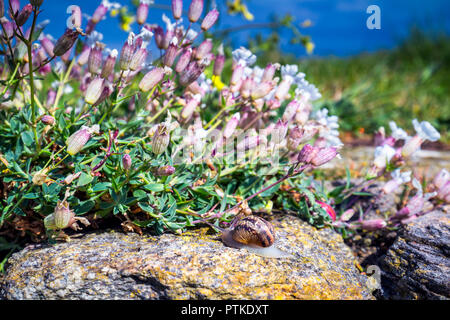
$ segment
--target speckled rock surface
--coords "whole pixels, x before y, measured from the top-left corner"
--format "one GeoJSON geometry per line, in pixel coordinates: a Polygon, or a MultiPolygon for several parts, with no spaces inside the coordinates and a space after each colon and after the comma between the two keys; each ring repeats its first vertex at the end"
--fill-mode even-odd
{"type": "Polygon", "coordinates": [[[381,257],[379,265],[381,269],[381,282],[383,290],[384,298],[399,299],[450,299],[450,214],[440,211],[435,211],[417,219],[408,224],[387,252],[385,256],[381,257]]]}
{"type": "Polygon", "coordinates": [[[354,257],[339,235],[328,229],[317,230],[295,217],[284,215],[272,220],[279,239],[278,247],[295,255],[295,259],[275,259],[265,258],[240,250],[225,247],[215,234],[205,227],[178,236],[169,233],[156,237],[120,233],[113,231],[86,235],[82,238],[51,246],[47,245],[30,246],[12,256],[8,262],[7,271],[1,286],[1,294],[4,299],[374,299],[366,286],[367,278],[359,273],[354,264],[354,257]]]}

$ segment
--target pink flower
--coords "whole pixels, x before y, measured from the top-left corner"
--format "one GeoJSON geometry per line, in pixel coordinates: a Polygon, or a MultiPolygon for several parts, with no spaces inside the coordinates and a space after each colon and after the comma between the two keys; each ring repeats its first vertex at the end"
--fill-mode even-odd
{"type": "Polygon", "coordinates": [[[328,204],[320,201],[316,201],[327,213],[330,217],[331,217],[332,221],[336,221],[336,214],[333,208],[328,204]]]}

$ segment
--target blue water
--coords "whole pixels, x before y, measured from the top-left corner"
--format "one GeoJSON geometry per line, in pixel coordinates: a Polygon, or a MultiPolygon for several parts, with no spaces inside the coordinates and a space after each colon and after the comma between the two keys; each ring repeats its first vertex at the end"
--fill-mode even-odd
{"type": "MultiPolygon", "coordinates": [[[[348,56],[367,51],[372,52],[377,50],[393,48],[403,38],[407,36],[412,26],[417,25],[426,30],[443,30],[450,33],[450,0],[342,0],[338,1],[328,0],[247,0],[248,7],[255,17],[253,21],[247,21],[241,16],[222,15],[216,30],[244,25],[269,22],[271,16],[275,14],[279,16],[289,13],[295,17],[298,24],[309,18],[313,23],[312,27],[303,30],[304,34],[310,35],[316,47],[314,54],[320,56],[336,55],[341,56],[348,56]],[[381,30],[369,30],[366,26],[366,19],[370,16],[366,12],[366,8],[373,3],[381,8],[381,30]]],[[[84,13],[92,14],[100,1],[91,0],[87,1],[65,0],[44,0],[42,18],[48,18],[52,21],[47,30],[56,38],[64,32],[64,27],[68,16],[65,11],[68,5],[78,4],[84,13]]],[[[111,47],[120,48],[127,36],[125,32],[118,29],[117,19],[109,18],[100,23],[97,29],[104,34],[104,42],[111,47]]],[[[233,46],[237,47],[246,43],[251,36],[258,32],[268,35],[271,31],[267,29],[255,30],[251,29],[233,33],[231,37],[233,46]]],[[[280,35],[282,49],[298,56],[305,56],[305,51],[301,46],[288,44],[292,33],[288,30],[283,30],[280,35]]],[[[152,9],[148,18],[148,23],[161,23],[162,12],[172,18],[171,11],[158,9],[152,9]]],[[[225,12],[225,0],[216,0],[221,12],[225,12]]],[[[170,5],[171,0],[155,0],[157,4],[170,5]]],[[[183,5],[187,10],[190,0],[185,0],[183,5]]],[[[120,3],[129,4],[129,0],[121,0],[120,3]]],[[[133,31],[138,31],[138,27],[135,23],[133,31]]]]}

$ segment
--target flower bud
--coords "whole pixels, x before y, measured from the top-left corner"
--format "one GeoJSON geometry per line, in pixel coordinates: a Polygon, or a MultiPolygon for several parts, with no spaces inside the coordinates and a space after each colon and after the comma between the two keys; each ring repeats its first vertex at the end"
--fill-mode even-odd
{"type": "Polygon", "coordinates": [[[423,140],[417,135],[413,137],[409,139],[408,139],[404,145],[401,150],[401,155],[406,158],[410,156],[418,150],[419,150],[423,140]]]}
{"type": "Polygon", "coordinates": [[[170,141],[170,134],[168,129],[166,125],[164,124],[159,124],[155,133],[152,140],[152,151],[157,155],[164,153],[168,146],[170,141]]]}
{"type": "Polygon", "coordinates": [[[98,98],[99,99],[104,87],[105,83],[105,79],[97,77],[90,82],[87,88],[85,95],[85,99],[86,103],[93,105],[97,102],[98,98]]]}
{"type": "Polygon", "coordinates": [[[195,52],[195,58],[198,60],[200,60],[207,56],[211,51],[213,46],[212,40],[210,39],[206,39],[198,46],[195,52]]]}
{"type": "Polygon", "coordinates": [[[103,66],[101,74],[101,77],[105,79],[107,78],[111,75],[114,70],[116,59],[118,52],[116,49],[113,49],[110,53],[108,57],[106,59],[103,66]]]}
{"type": "Polygon", "coordinates": [[[67,153],[71,154],[69,155],[74,155],[80,151],[88,141],[89,140],[91,136],[91,132],[90,132],[88,127],[84,126],[82,126],[82,128],[71,135],[66,141],[67,149],[67,153]]]}
{"type": "Polygon", "coordinates": [[[336,214],[333,208],[328,204],[320,201],[316,201],[316,203],[317,203],[325,210],[332,220],[332,221],[336,221],[336,214]]]}
{"type": "Polygon", "coordinates": [[[217,56],[216,57],[213,70],[213,75],[218,76],[220,76],[222,73],[224,67],[225,61],[225,57],[223,51],[223,46],[219,47],[219,52],[217,56]],[[222,48],[222,50],[220,50],[220,48],[222,48]]]}
{"type": "Polygon", "coordinates": [[[288,123],[283,121],[280,118],[275,125],[275,126],[271,134],[272,138],[272,141],[276,144],[280,144],[285,138],[287,133],[288,127],[288,123]]]}
{"type": "Polygon", "coordinates": [[[267,82],[272,81],[276,71],[280,66],[279,64],[268,64],[264,70],[261,80],[261,82],[267,82]]]}
{"type": "Polygon", "coordinates": [[[237,113],[233,115],[226,125],[224,130],[223,135],[226,139],[230,138],[233,134],[236,128],[239,123],[240,119],[240,115],[241,114],[237,113]]]}
{"type": "Polygon", "coordinates": [[[163,80],[164,76],[164,69],[157,67],[149,71],[142,79],[139,84],[139,87],[141,91],[146,92],[154,88],[159,82],[163,80]]]}
{"type": "Polygon", "coordinates": [[[46,169],[43,169],[34,173],[32,179],[33,184],[36,185],[43,185],[48,177],[47,174],[49,170],[49,168],[44,168],[46,169]]]}
{"type": "Polygon", "coordinates": [[[121,70],[128,70],[135,51],[134,40],[134,34],[130,33],[127,40],[122,48],[120,57],[119,62],[119,66],[121,70]]]}
{"type": "Polygon", "coordinates": [[[102,50],[104,46],[101,43],[97,42],[94,47],[91,48],[90,53],[88,59],[88,69],[90,73],[94,75],[98,74],[102,65],[102,61],[103,59],[102,54],[102,50]]]}
{"type": "Polygon", "coordinates": [[[369,231],[374,231],[382,229],[386,227],[387,225],[386,221],[382,219],[374,219],[370,220],[365,220],[361,221],[361,225],[362,229],[369,231]]]}
{"type": "Polygon", "coordinates": [[[450,181],[450,173],[445,169],[441,169],[436,175],[433,180],[433,182],[432,182],[436,189],[440,189],[442,187],[449,181],[450,181]]]}
{"type": "Polygon", "coordinates": [[[172,11],[173,15],[176,20],[180,19],[180,18],[182,15],[182,11],[183,1],[181,0],[172,0],[172,11]]]}
{"type": "Polygon", "coordinates": [[[165,166],[160,167],[155,171],[155,175],[158,176],[168,176],[172,175],[175,171],[175,168],[173,166],[167,165],[165,166]]]}
{"type": "Polygon", "coordinates": [[[178,38],[174,37],[169,45],[168,49],[166,51],[163,62],[164,64],[165,65],[171,68],[176,58],[178,53],[177,39],[178,38]]]}
{"type": "Polygon", "coordinates": [[[190,5],[188,13],[188,17],[189,21],[193,23],[197,21],[200,17],[202,13],[203,9],[203,0],[192,0],[190,5]]]}
{"type": "Polygon", "coordinates": [[[54,45],[52,41],[47,37],[45,36],[43,36],[40,38],[40,42],[46,53],[51,57],[55,56],[54,55],[54,45]]]}
{"type": "Polygon", "coordinates": [[[192,49],[190,48],[186,48],[188,49],[185,49],[178,60],[177,65],[176,63],[175,71],[178,73],[180,73],[185,70],[185,69],[188,65],[190,61],[192,53],[192,49]]]}
{"type": "Polygon", "coordinates": [[[144,24],[147,19],[148,16],[149,6],[150,1],[148,0],[140,0],[139,4],[137,9],[136,18],[137,23],[141,25],[144,24]]]}
{"type": "Polygon", "coordinates": [[[25,5],[18,15],[16,19],[16,22],[17,26],[22,26],[25,24],[32,12],[33,8],[31,4],[26,4],[28,5],[25,5]]]}
{"type": "Polygon", "coordinates": [[[236,85],[242,79],[244,72],[244,68],[242,65],[238,64],[239,65],[236,65],[234,69],[230,80],[230,84],[232,85],[236,85]]]}
{"type": "Polygon", "coordinates": [[[86,45],[84,45],[82,50],[79,56],[77,61],[78,65],[82,66],[88,63],[89,58],[91,50],[90,46],[86,45]]]}
{"type": "Polygon", "coordinates": [[[78,37],[79,33],[77,30],[73,31],[69,29],[66,29],[65,33],[58,39],[55,45],[53,50],[53,54],[56,56],[61,56],[63,55],[71,49],[78,37]]]}
{"type": "Polygon", "coordinates": [[[75,215],[73,211],[69,208],[69,204],[66,200],[66,197],[62,202],[58,201],[57,205],[53,213],[53,222],[56,229],[63,229],[69,227],[75,215]]]}
{"type": "Polygon", "coordinates": [[[350,220],[354,215],[355,214],[355,210],[353,209],[349,209],[345,211],[344,211],[341,216],[340,215],[339,221],[345,222],[350,220]]]}
{"type": "Polygon", "coordinates": [[[205,31],[209,29],[215,24],[217,20],[219,15],[219,11],[217,9],[213,9],[206,15],[202,22],[201,27],[202,30],[205,31]]]}
{"type": "Polygon", "coordinates": [[[131,60],[129,67],[130,70],[135,71],[139,69],[145,61],[147,57],[147,51],[145,48],[141,47],[135,52],[131,60]]]}
{"type": "Polygon", "coordinates": [[[200,67],[194,60],[193,62],[189,63],[187,67],[183,71],[180,75],[179,80],[180,85],[185,86],[187,86],[199,78],[199,77],[202,73],[204,68],[200,67]]]}
{"type": "Polygon", "coordinates": [[[282,81],[278,87],[275,93],[275,98],[282,101],[283,100],[285,99],[288,93],[292,83],[292,81],[288,79],[286,79],[282,81]]]}
{"type": "Polygon", "coordinates": [[[164,43],[164,38],[165,34],[163,29],[161,26],[157,26],[154,30],[154,36],[155,42],[157,46],[159,49],[163,49],[164,43]]]}
{"type": "Polygon", "coordinates": [[[320,166],[330,161],[337,156],[337,149],[334,147],[330,147],[328,148],[323,148],[318,151],[311,161],[312,164],[316,166],[320,166]]]}
{"type": "Polygon", "coordinates": [[[132,161],[131,157],[127,154],[124,154],[122,158],[122,163],[123,169],[127,171],[128,170],[131,168],[132,161]]]}
{"type": "Polygon", "coordinates": [[[53,125],[55,122],[55,118],[49,115],[44,115],[43,117],[42,115],[41,122],[47,125],[53,125]]]}
{"type": "Polygon", "coordinates": [[[106,14],[108,10],[108,9],[102,2],[96,9],[93,14],[91,20],[93,24],[96,24],[101,21],[106,14]]]}
{"type": "Polygon", "coordinates": [[[111,86],[112,85],[107,85],[106,80],[104,83],[103,89],[99,97],[93,105],[94,107],[99,105],[107,99],[111,94],[113,90],[111,86]]]}
{"type": "Polygon", "coordinates": [[[253,89],[251,93],[251,97],[254,101],[255,100],[263,98],[269,94],[273,88],[273,87],[272,83],[268,82],[260,82],[262,83],[258,84],[254,90],[253,89]]]}
{"type": "Polygon", "coordinates": [[[305,144],[299,153],[297,158],[298,162],[303,163],[310,163],[316,154],[318,153],[319,149],[315,147],[310,145],[311,144],[305,144]]]}
{"type": "Polygon", "coordinates": [[[191,99],[189,100],[183,108],[181,112],[181,117],[183,121],[187,120],[190,118],[197,107],[199,105],[201,97],[200,95],[196,95],[191,99]]]}

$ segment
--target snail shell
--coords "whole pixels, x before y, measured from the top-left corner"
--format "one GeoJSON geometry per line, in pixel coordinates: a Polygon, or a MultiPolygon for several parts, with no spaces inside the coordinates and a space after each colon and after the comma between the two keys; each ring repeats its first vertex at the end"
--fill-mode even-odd
{"type": "Polygon", "coordinates": [[[275,243],[275,232],[273,226],[268,221],[256,216],[249,216],[232,223],[232,226],[222,232],[222,241],[228,246],[239,249],[244,248],[251,252],[261,256],[275,258],[293,257],[291,255],[276,248],[275,243]]]}

